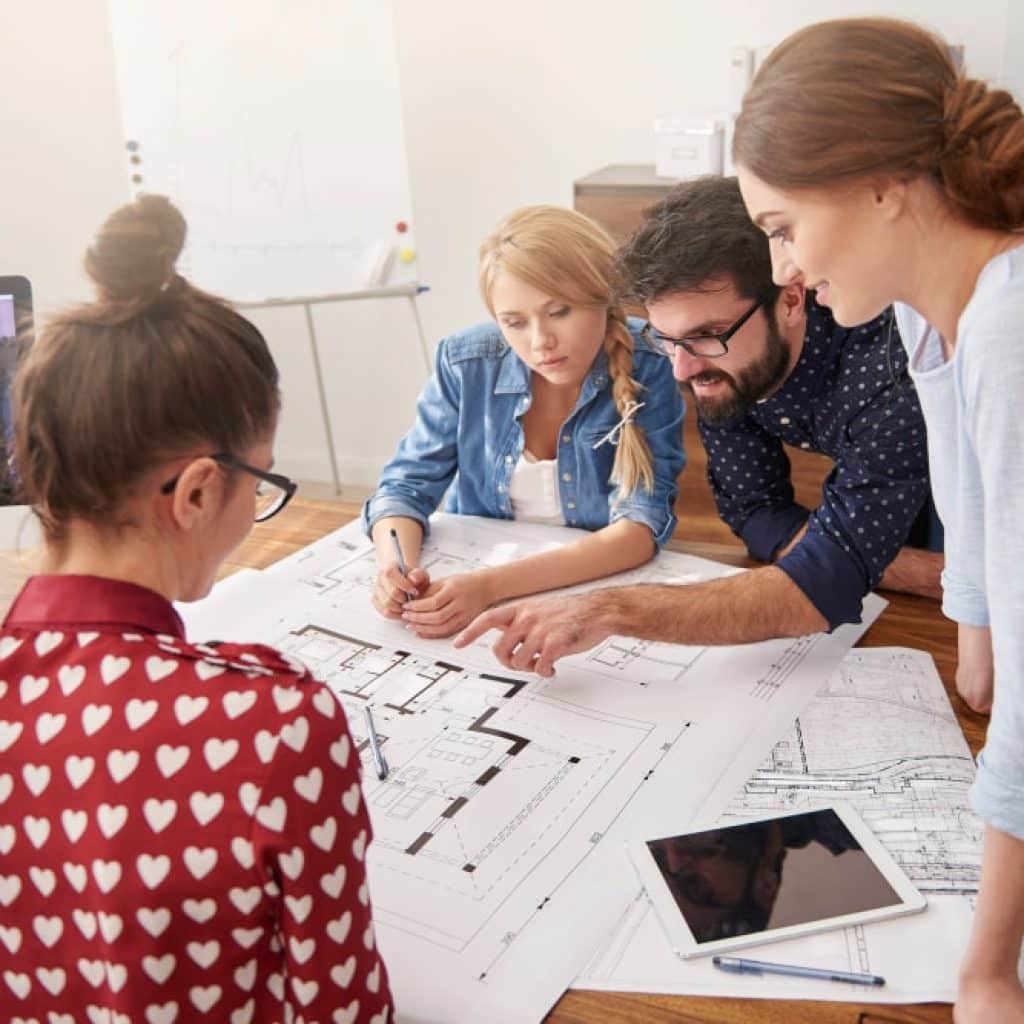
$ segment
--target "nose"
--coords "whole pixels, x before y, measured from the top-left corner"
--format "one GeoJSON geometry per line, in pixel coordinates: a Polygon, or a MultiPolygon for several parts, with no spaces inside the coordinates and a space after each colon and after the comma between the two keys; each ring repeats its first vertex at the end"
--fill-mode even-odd
{"type": "Polygon", "coordinates": [[[554,344],[556,339],[553,333],[542,319],[534,322],[531,331],[531,347],[535,350],[542,350],[550,349],[554,344]]]}
{"type": "Polygon", "coordinates": [[[702,370],[705,361],[690,354],[680,345],[673,345],[672,366],[674,378],[678,381],[684,381],[702,370]]]}
{"type": "Polygon", "coordinates": [[[784,287],[801,279],[802,273],[793,260],[790,254],[785,251],[777,241],[773,241],[770,245],[770,250],[773,280],[774,284],[780,287],[784,287]]]}

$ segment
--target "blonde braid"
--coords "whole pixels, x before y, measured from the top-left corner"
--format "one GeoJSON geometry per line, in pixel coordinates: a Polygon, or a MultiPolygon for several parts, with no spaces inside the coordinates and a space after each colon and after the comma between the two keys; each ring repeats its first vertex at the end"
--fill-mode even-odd
{"type": "MultiPolygon", "coordinates": [[[[638,394],[644,388],[632,376],[634,340],[625,322],[625,316],[620,307],[616,306],[609,309],[607,330],[604,345],[607,356],[614,403],[620,415],[624,415],[631,402],[639,401],[638,394]]],[[[615,455],[610,480],[621,489],[620,499],[631,495],[641,482],[649,494],[654,486],[653,460],[643,429],[631,420],[622,429],[615,455]]]]}

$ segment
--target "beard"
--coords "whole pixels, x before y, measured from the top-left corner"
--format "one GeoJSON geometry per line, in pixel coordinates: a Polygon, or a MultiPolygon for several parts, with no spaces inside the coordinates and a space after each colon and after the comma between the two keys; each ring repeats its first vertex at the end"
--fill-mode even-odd
{"type": "Polygon", "coordinates": [[[680,392],[692,399],[701,421],[713,427],[727,426],[746,416],[755,404],[774,393],[786,379],[790,353],[789,343],[769,317],[764,351],[757,360],[733,375],[721,370],[711,369],[703,372],[690,379],[704,382],[721,381],[726,385],[726,393],[716,398],[700,397],[695,393],[689,381],[679,381],[680,392]]]}

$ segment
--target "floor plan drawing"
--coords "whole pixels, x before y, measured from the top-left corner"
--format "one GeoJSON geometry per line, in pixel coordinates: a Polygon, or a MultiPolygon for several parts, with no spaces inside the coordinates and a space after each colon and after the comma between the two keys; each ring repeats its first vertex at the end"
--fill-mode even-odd
{"type": "MultiPolygon", "coordinates": [[[[401,622],[378,617],[368,600],[377,565],[373,548],[355,522],[238,584],[221,584],[201,606],[183,610],[190,633],[232,640],[258,635],[305,664],[338,695],[363,762],[363,789],[375,835],[366,855],[378,935],[403,1021],[502,1022],[538,1021],[585,964],[598,936],[606,935],[631,900],[635,877],[623,853],[624,841],[686,825],[720,785],[732,792],[755,770],[884,603],[870,597],[862,626],[844,626],[832,634],[732,647],[692,647],[611,637],[593,650],[562,660],[551,680],[505,670],[492,654],[493,634],[457,651],[449,640],[421,640],[401,622]],[[369,705],[391,770],[382,781],[371,768],[364,720],[369,705]]],[[[437,515],[419,561],[437,576],[518,558],[567,542],[577,531],[437,515]]],[[[663,553],[642,569],[597,584],[687,584],[736,571],[692,556],[663,553]]]]}
{"type": "Polygon", "coordinates": [[[623,637],[611,637],[583,655],[586,670],[624,681],[635,681],[637,685],[646,686],[656,683],[677,683],[683,680],[707,648],[666,644],[623,637]]]}
{"type": "MultiPolygon", "coordinates": [[[[621,807],[597,808],[613,779],[626,800],[631,794],[621,785],[628,777],[637,788],[682,739],[691,724],[684,720],[661,724],[607,713],[558,700],[541,685],[493,673],[476,675],[453,663],[428,659],[407,651],[392,650],[308,623],[278,640],[276,647],[304,661],[337,692],[346,710],[356,745],[364,759],[364,787],[375,835],[372,859],[375,876],[383,878],[375,904],[376,919],[452,950],[463,950],[530,871],[530,865],[567,854],[566,831],[574,821],[587,821],[587,828],[567,864],[567,871],[597,843],[621,807]],[[385,781],[375,779],[367,751],[362,708],[372,703],[378,734],[393,769],[385,781]],[[442,898],[446,908],[443,928],[438,925],[435,902],[442,898]]],[[[491,961],[509,945],[504,939],[502,945],[486,952],[491,961]]]]}
{"type": "MultiPolygon", "coordinates": [[[[980,866],[982,827],[968,806],[967,791],[974,778],[975,766],[931,657],[919,651],[900,648],[853,650],[723,810],[704,806],[700,820],[749,818],[841,800],[853,805],[929,901],[924,914],[772,944],[770,959],[885,975],[888,984],[871,997],[887,1003],[954,999],[957,968],[971,925],[980,866]]],[[[705,960],[682,963],[673,955],[646,897],[640,892],[578,980],[576,987],[783,998],[821,997],[813,983],[781,978],[750,980],[716,972],[705,960]]],[[[862,1000],[857,986],[832,985],[829,999],[862,1000]]]]}

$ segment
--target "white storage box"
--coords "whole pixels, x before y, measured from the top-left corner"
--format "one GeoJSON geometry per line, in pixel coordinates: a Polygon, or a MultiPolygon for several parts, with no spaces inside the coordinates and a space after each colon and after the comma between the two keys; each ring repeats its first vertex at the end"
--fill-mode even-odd
{"type": "Polygon", "coordinates": [[[721,174],[723,163],[723,126],[720,120],[675,117],[657,119],[654,123],[656,146],[656,176],[678,179],[687,179],[709,174],[721,174]]]}

